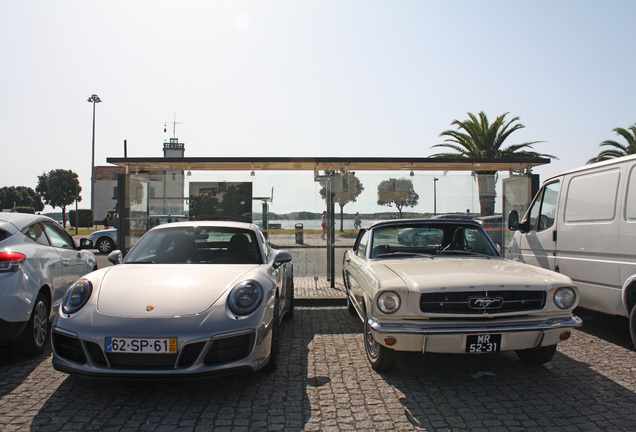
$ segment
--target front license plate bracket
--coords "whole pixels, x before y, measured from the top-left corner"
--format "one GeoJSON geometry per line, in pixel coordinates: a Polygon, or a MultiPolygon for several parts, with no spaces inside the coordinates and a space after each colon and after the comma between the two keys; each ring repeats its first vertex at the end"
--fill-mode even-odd
{"type": "Polygon", "coordinates": [[[111,353],[153,354],[173,354],[177,353],[177,338],[133,338],[105,337],[105,351],[111,353]]]}
{"type": "Polygon", "coordinates": [[[501,350],[501,342],[502,334],[477,334],[475,335],[467,335],[466,340],[466,346],[465,351],[468,353],[475,353],[498,352],[501,350]]]}

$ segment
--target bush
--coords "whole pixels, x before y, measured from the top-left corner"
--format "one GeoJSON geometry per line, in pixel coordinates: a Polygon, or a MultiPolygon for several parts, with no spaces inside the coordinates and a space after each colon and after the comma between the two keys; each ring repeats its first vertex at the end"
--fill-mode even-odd
{"type": "MultiPolygon", "coordinates": [[[[78,223],[79,227],[91,227],[94,225],[93,220],[93,211],[90,209],[79,209],[78,212],[78,223]]],[[[70,226],[75,227],[76,220],[75,217],[75,210],[70,210],[68,213],[68,221],[70,226]]]]}
{"type": "Polygon", "coordinates": [[[15,212],[20,213],[35,214],[35,209],[34,207],[22,206],[16,206],[15,208],[15,212]]]}

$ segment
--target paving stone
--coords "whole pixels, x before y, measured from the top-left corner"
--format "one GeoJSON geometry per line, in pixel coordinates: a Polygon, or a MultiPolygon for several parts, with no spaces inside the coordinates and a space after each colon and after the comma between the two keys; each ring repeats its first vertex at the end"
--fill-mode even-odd
{"type": "Polygon", "coordinates": [[[512,354],[480,356],[407,354],[402,356],[396,368],[386,373],[377,373],[370,368],[365,356],[360,322],[343,307],[324,304],[324,298],[344,298],[341,290],[331,288],[325,280],[314,281],[300,278],[295,287],[309,300],[316,299],[315,306],[299,306],[293,319],[284,323],[280,368],[272,374],[255,373],[245,375],[184,382],[113,381],[108,383],[73,378],[52,369],[50,350],[33,359],[22,359],[11,353],[10,347],[0,347],[0,431],[21,431],[97,430],[119,432],[130,430],[166,431],[249,430],[321,431],[330,430],[404,431],[409,430],[450,431],[593,430],[632,430],[636,420],[636,353],[627,343],[597,336],[594,329],[575,330],[572,339],[560,345],[558,354],[548,366],[538,368],[525,365],[512,354]],[[496,374],[476,379],[471,376],[480,370],[496,374]]]}

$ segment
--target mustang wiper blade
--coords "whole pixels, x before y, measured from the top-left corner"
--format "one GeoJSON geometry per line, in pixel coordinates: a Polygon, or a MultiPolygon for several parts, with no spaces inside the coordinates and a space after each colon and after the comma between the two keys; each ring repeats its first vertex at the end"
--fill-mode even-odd
{"type": "Polygon", "coordinates": [[[376,256],[376,258],[393,257],[399,257],[403,256],[405,257],[412,256],[431,257],[431,254],[412,252],[391,252],[387,253],[383,253],[376,256]]]}
{"type": "Polygon", "coordinates": [[[472,251],[460,250],[454,250],[448,249],[450,250],[439,250],[435,253],[438,255],[454,254],[463,255],[475,255],[489,258],[489,259],[493,257],[493,256],[477,252],[472,251]]]}

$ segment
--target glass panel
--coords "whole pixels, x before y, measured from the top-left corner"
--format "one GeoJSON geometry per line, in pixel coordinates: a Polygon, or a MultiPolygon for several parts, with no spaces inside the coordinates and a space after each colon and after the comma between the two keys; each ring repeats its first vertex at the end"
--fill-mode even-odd
{"type": "MultiPolygon", "coordinates": [[[[359,228],[356,219],[356,213],[361,225],[384,219],[446,217],[470,219],[480,217],[479,186],[477,176],[467,172],[417,172],[410,176],[410,170],[380,172],[348,172],[344,175],[339,171],[302,172],[298,171],[255,171],[253,175],[249,172],[223,171],[193,171],[182,176],[183,172],[175,171],[175,187],[162,184],[172,180],[172,172],[165,176],[161,171],[153,173],[154,180],[139,178],[155,190],[154,197],[135,205],[141,214],[145,202],[149,216],[146,225],[131,218],[131,241],[134,229],[139,229],[139,235],[149,226],[181,219],[212,219],[237,220],[255,223],[263,230],[271,246],[276,249],[286,249],[292,254],[295,278],[326,278],[333,273],[336,280],[340,279],[344,250],[353,247],[359,228]],[[322,216],[325,211],[329,214],[328,197],[333,196],[333,217],[327,224],[334,231],[332,240],[322,232],[322,216]],[[327,257],[328,242],[333,246],[333,257],[327,257]],[[332,260],[334,269],[329,267],[332,260]]],[[[495,219],[501,220],[502,206],[501,180],[508,175],[501,173],[490,180],[495,186],[495,219]]]]}

